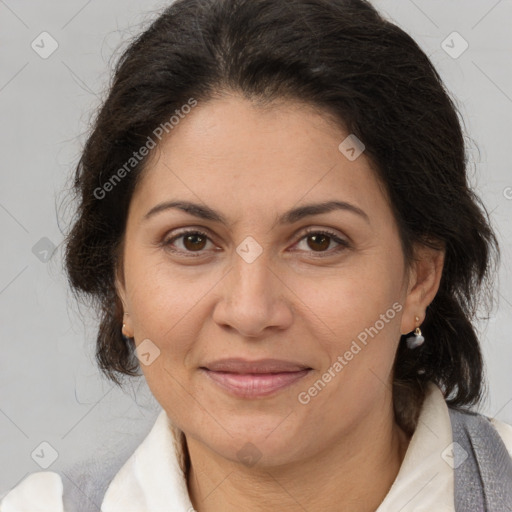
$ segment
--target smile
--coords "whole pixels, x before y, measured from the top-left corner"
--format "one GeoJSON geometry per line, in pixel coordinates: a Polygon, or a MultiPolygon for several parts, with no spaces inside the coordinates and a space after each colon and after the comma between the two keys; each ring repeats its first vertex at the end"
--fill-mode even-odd
{"type": "Polygon", "coordinates": [[[201,368],[204,374],[216,384],[223,389],[233,395],[240,398],[256,398],[265,397],[273,394],[290,386],[307,375],[311,370],[310,368],[297,371],[290,371],[274,373],[238,373],[223,371],[213,371],[206,368],[201,368]]]}

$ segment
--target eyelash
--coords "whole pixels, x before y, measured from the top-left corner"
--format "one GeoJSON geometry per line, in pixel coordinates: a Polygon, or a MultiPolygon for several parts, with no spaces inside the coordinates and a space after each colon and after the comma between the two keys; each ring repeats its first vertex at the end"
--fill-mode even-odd
{"type": "MultiPolygon", "coordinates": [[[[340,245],[333,250],[323,251],[317,251],[316,253],[319,258],[330,256],[351,247],[348,241],[341,239],[336,233],[326,230],[310,229],[306,230],[297,243],[311,235],[314,234],[327,236],[340,245]]],[[[179,254],[194,258],[202,256],[202,251],[185,251],[172,248],[172,243],[181,238],[190,235],[199,235],[205,237],[210,240],[209,235],[201,230],[196,229],[194,230],[190,230],[179,233],[171,238],[165,239],[161,245],[165,246],[170,252],[179,254]]],[[[316,251],[310,251],[314,253],[316,251]]]]}

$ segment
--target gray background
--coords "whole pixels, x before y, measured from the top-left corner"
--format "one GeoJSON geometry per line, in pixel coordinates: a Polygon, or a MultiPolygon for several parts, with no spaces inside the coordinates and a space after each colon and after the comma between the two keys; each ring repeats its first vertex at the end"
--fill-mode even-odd
{"type": "MultiPolygon", "coordinates": [[[[0,491],[10,488],[31,472],[42,470],[31,454],[40,452],[40,442],[48,442],[59,456],[49,469],[58,469],[86,455],[116,444],[135,447],[151,428],[159,408],[141,377],[122,391],[101,377],[94,363],[95,322],[93,313],[76,305],[62,273],[62,231],[70,220],[65,210],[57,210],[83,143],[91,114],[103,97],[114,59],[132,36],[140,32],[168,2],[122,0],[54,0],[50,2],[31,2],[24,0],[0,0],[0,138],[1,142],[0,207],[1,258],[0,275],[0,491]],[[56,51],[44,60],[30,45],[45,30],[59,43],[56,51]],[[52,258],[45,263],[45,253],[56,245],[52,258]]],[[[490,322],[481,325],[482,343],[488,369],[489,397],[480,411],[512,424],[511,330],[512,190],[511,142],[512,98],[512,0],[374,0],[376,7],[411,35],[429,55],[455,99],[464,119],[472,161],[471,180],[491,213],[502,245],[503,259],[497,289],[498,305],[490,322]],[[455,30],[469,43],[469,48],[456,59],[446,53],[440,44],[455,30]]],[[[461,46],[448,40],[456,51],[461,46]]],[[[51,449],[45,449],[45,457],[51,456],[51,449]]],[[[45,49],[50,48],[50,40],[46,38],[45,49]]]]}

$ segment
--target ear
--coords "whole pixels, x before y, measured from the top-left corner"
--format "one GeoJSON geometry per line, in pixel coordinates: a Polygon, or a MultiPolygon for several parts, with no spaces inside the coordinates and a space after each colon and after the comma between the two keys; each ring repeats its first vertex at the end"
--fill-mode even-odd
{"type": "Polygon", "coordinates": [[[401,323],[401,334],[407,334],[412,331],[424,321],[426,314],[426,308],[434,300],[440,285],[444,265],[445,255],[445,248],[436,249],[422,245],[415,246],[415,257],[409,275],[408,288],[401,323]],[[419,322],[416,322],[415,317],[419,317],[419,322]]]}
{"type": "Polygon", "coordinates": [[[123,270],[121,266],[117,267],[115,273],[115,286],[117,295],[119,299],[117,302],[122,304],[119,305],[122,309],[120,316],[122,317],[123,327],[122,332],[125,336],[130,338],[133,337],[133,329],[132,322],[128,306],[127,296],[125,283],[123,270]]]}

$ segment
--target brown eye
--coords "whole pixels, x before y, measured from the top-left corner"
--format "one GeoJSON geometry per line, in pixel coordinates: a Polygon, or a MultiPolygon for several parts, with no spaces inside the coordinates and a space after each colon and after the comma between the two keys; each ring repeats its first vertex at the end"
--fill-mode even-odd
{"type": "Polygon", "coordinates": [[[308,235],[307,239],[312,242],[310,244],[308,241],[308,245],[311,249],[323,251],[329,248],[330,242],[330,237],[326,235],[322,234],[314,234],[312,235],[308,235]]]}
{"type": "Polygon", "coordinates": [[[191,251],[195,251],[203,249],[206,241],[206,237],[198,233],[193,233],[195,234],[190,234],[183,236],[183,244],[186,249],[191,251]]]}
{"type": "Polygon", "coordinates": [[[169,249],[172,253],[180,253],[186,256],[196,256],[192,253],[198,253],[199,256],[204,249],[209,239],[207,234],[196,230],[184,232],[164,241],[163,245],[169,249]],[[175,242],[181,240],[182,247],[178,246],[175,246],[175,242]]]}
{"type": "MultiPolygon", "coordinates": [[[[349,242],[339,237],[336,233],[322,230],[308,230],[299,242],[299,246],[303,240],[307,240],[307,247],[306,252],[321,253],[326,253],[329,255],[339,252],[350,247],[349,242]],[[333,240],[338,246],[331,250],[328,249],[333,240]]],[[[319,255],[323,257],[323,254],[319,255]]]]}

